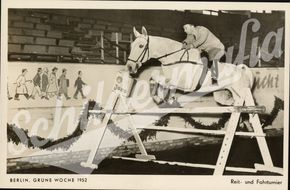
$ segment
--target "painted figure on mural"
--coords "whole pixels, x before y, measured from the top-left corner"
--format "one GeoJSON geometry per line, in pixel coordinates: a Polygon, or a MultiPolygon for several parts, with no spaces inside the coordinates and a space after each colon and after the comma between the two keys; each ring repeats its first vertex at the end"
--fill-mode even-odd
{"type": "Polygon", "coordinates": [[[44,71],[42,75],[42,82],[41,89],[42,97],[41,95],[42,100],[44,98],[48,100],[49,99],[48,96],[47,91],[49,83],[48,72],[48,68],[44,68],[44,71]]]}
{"type": "MultiPolygon", "coordinates": [[[[14,99],[13,98],[10,93],[9,84],[8,82],[7,85],[7,96],[8,100],[14,99]]],[[[6,80],[9,81],[9,79],[6,80]]]]}
{"type": "Polygon", "coordinates": [[[54,67],[52,70],[52,71],[49,78],[49,83],[47,89],[47,96],[51,97],[50,98],[56,95],[57,95],[58,91],[57,76],[56,76],[58,69],[59,68],[54,67]]]}
{"type": "Polygon", "coordinates": [[[38,96],[42,97],[41,96],[41,80],[42,68],[38,68],[37,71],[36,75],[34,76],[33,81],[34,86],[30,97],[31,99],[35,99],[35,95],[38,94],[38,96]]]}
{"type": "Polygon", "coordinates": [[[14,99],[13,98],[10,94],[8,84],[7,86],[7,94],[8,100],[14,99]]]}
{"type": "Polygon", "coordinates": [[[27,82],[31,82],[26,80],[26,75],[28,71],[27,69],[22,69],[22,71],[21,75],[19,75],[16,81],[16,90],[14,99],[16,100],[20,100],[19,97],[19,95],[23,95],[27,98],[25,99],[29,99],[28,90],[26,84],[27,82]]]}
{"type": "Polygon", "coordinates": [[[79,92],[84,100],[86,98],[83,93],[83,85],[85,85],[87,84],[83,82],[82,77],[82,71],[78,71],[78,76],[75,82],[74,86],[76,89],[74,96],[74,97],[76,100],[79,92]]]}
{"type": "Polygon", "coordinates": [[[68,95],[68,90],[69,82],[67,78],[66,79],[67,69],[63,69],[62,72],[62,73],[58,80],[59,84],[58,98],[60,99],[62,94],[64,94],[64,95],[68,101],[71,98],[68,95]]]}

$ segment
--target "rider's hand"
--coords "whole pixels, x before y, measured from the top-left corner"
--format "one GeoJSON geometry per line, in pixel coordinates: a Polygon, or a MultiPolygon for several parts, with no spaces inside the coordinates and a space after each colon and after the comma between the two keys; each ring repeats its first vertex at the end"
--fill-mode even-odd
{"type": "Polygon", "coordinates": [[[182,47],[182,49],[188,50],[192,48],[192,45],[187,43],[188,42],[183,42],[182,47]]]}

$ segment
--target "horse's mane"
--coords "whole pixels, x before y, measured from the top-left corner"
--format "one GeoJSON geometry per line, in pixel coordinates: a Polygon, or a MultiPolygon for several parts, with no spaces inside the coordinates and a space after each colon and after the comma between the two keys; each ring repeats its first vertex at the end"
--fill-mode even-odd
{"type": "Polygon", "coordinates": [[[156,36],[151,35],[148,37],[152,38],[164,40],[167,40],[169,44],[170,43],[179,45],[182,43],[180,42],[166,37],[156,36]]]}
{"type": "Polygon", "coordinates": [[[158,41],[167,42],[162,44],[166,44],[164,48],[165,49],[168,51],[176,50],[181,48],[182,44],[181,42],[168,38],[159,36],[151,36],[150,34],[149,38],[154,39],[158,41]]]}

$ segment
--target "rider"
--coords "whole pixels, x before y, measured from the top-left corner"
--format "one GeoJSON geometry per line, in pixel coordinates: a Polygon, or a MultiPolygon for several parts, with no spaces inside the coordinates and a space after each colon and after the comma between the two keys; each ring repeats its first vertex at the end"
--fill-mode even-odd
{"type": "Polygon", "coordinates": [[[186,39],[183,42],[183,47],[187,50],[191,49],[192,48],[196,48],[201,52],[201,56],[207,58],[208,60],[208,68],[211,68],[211,72],[212,82],[213,84],[217,84],[218,74],[218,63],[221,59],[222,57],[224,60],[225,48],[221,41],[208,29],[202,26],[196,26],[189,24],[185,24],[183,27],[185,32],[187,35],[186,39]]]}

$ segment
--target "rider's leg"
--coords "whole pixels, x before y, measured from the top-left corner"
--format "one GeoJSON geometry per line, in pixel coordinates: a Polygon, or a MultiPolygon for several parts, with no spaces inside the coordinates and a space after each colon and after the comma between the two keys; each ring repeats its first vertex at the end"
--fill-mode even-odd
{"type": "MultiPolygon", "coordinates": [[[[211,74],[212,84],[217,84],[218,74],[218,64],[219,60],[217,59],[211,59],[209,58],[213,56],[210,56],[208,52],[204,51],[202,51],[201,54],[201,60],[203,63],[204,67],[206,67],[211,70],[211,74]]],[[[208,69],[204,70],[207,71],[207,70],[208,69]]]]}
{"type": "Polygon", "coordinates": [[[220,62],[220,60],[225,58],[224,53],[225,55],[224,49],[217,48],[213,48],[208,52],[209,58],[209,68],[211,68],[211,72],[212,84],[217,84],[219,75],[218,77],[219,70],[218,66],[220,62]]]}
{"type": "Polygon", "coordinates": [[[211,71],[212,84],[217,84],[218,78],[218,66],[219,60],[216,60],[216,59],[212,61],[211,68],[210,67],[211,71]]]}

